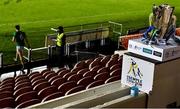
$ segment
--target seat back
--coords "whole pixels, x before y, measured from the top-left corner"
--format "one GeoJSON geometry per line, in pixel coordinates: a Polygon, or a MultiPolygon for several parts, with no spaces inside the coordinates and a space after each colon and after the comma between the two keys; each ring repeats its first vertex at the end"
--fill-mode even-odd
{"type": "Polygon", "coordinates": [[[32,86],[25,86],[27,87],[23,87],[19,89],[15,90],[14,94],[13,94],[15,98],[24,93],[31,91],[33,91],[33,90],[32,86]]]}
{"type": "Polygon", "coordinates": [[[67,80],[69,81],[73,81],[77,82],[78,81],[82,78],[82,74],[74,74],[70,76],[67,80]]]}
{"type": "Polygon", "coordinates": [[[36,104],[42,102],[38,99],[30,99],[32,100],[25,101],[18,105],[16,108],[23,108],[36,104]]]}
{"type": "Polygon", "coordinates": [[[33,89],[34,90],[39,91],[45,88],[46,87],[50,86],[51,85],[47,82],[43,82],[41,83],[36,85],[33,89]]]}
{"type": "Polygon", "coordinates": [[[107,81],[105,80],[108,79],[110,76],[108,72],[105,72],[97,74],[94,78],[95,82],[97,80],[107,81]]]}
{"type": "Polygon", "coordinates": [[[23,82],[25,83],[17,84],[14,88],[14,90],[17,90],[23,87],[30,86],[31,86],[31,82],[23,82]]]}
{"type": "Polygon", "coordinates": [[[2,91],[4,92],[0,92],[0,99],[6,98],[9,97],[13,97],[13,92],[9,91],[2,91]]]}
{"type": "Polygon", "coordinates": [[[76,86],[76,82],[72,81],[69,81],[64,83],[58,87],[58,90],[64,94],[69,90],[74,87],[76,86]]]}
{"type": "Polygon", "coordinates": [[[37,95],[36,91],[31,91],[24,93],[18,96],[15,100],[16,104],[18,105],[24,102],[25,101],[27,101],[33,99],[37,99],[38,98],[37,95]]]}
{"type": "Polygon", "coordinates": [[[0,99],[0,108],[15,108],[15,104],[14,99],[13,97],[5,97],[7,98],[0,99]]]}
{"type": "Polygon", "coordinates": [[[84,90],[85,88],[85,87],[81,85],[79,86],[74,87],[65,93],[65,95],[67,95],[77,92],[84,90]]]}
{"type": "Polygon", "coordinates": [[[105,84],[108,83],[119,80],[122,78],[119,76],[113,76],[109,78],[105,81],[105,84]]]}
{"type": "Polygon", "coordinates": [[[67,81],[65,78],[58,78],[56,79],[50,84],[53,85],[57,87],[58,87],[67,81]]]}
{"type": "Polygon", "coordinates": [[[85,77],[84,77],[77,82],[77,85],[81,85],[85,87],[87,86],[94,81],[93,77],[89,76],[85,77]]]}
{"type": "Polygon", "coordinates": [[[42,101],[43,102],[53,99],[63,96],[65,95],[61,92],[55,92],[57,93],[53,93],[45,97],[42,101]]]}
{"type": "Polygon", "coordinates": [[[98,81],[95,81],[88,85],[86,88],[87,89],[97,86],[104,84],[104,81],[100,80],[96,80],[98,81]]]}

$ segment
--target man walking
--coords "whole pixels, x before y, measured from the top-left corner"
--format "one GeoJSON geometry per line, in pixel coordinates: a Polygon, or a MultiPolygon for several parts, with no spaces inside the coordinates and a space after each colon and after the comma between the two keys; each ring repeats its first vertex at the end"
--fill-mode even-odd
{"type": "Polygon", "coordinates": [[[15,26],[16,32],[15,31],[14,35],[12,39],[12,41],[16,43],[16,58],[15,56],[14,61],[17,61],[18,57],[19,57],[22,67],[21,71],[22,70],[24,69],[23,54],[25,43],[26,43],[29,49],[29,44],[27,39],[26,36],[25,32],[20,31],[20,26],[18,25],[15,26]]]}

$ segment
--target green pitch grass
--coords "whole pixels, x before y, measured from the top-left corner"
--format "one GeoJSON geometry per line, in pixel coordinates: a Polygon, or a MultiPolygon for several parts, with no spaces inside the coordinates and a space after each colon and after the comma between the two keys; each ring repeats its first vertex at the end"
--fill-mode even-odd
{"type": "MultiPolygon", "coordinates": [[[[151,10],[152,4],[156,4],[158,5],[163,3],[167,3],[175,7],[175,15],[180,19],[180,4],[179,0],[0,0],[0,51],[4,53],[5,64],[12,62],[12,59],[15,55],[15,45],[11,41],[12,35],[14,31],[14,24],[21,24],[22,30],[26,32],[31,44],[32,48],[44,46],[44,38],[46,34],[51,33],[50,28],[53,27],[57,27],[58,25],[69,26],[81,24],[100,22],[109,21],[114,21],[119,22],[123,24],[124,30],[132,28],[148,27],[148,17],[151,10]]],[[[177,21],[177,25],[179,25],[180,21],[177,21]]]]}

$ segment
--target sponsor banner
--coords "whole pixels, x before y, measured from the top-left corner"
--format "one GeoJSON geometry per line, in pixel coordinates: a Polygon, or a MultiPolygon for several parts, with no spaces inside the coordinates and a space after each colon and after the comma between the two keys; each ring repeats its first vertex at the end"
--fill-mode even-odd
{"type": "Polygon", "coordinates": [[[155,64],[153,63],[151,63],[147,61],[145,61],[141,59],[137,58],[124,54],[123,59],[122,76],[121,80],[122,84],[123,84],[127,85],[131,87],[135,85],[136,84],[139,89],[140,90],[144,92],[149,94],[150,91],[152,91],[153,81],[154,74],[154,70],[155,64]]]}
{"type": "Polygon", "coordinates": [[[159,61],[165,61],[173,59],[180,57],[180,46],[176,43],[171,40],[169,41],[168,45],[160,45],[162,46],[154,45],[149,45],[145,44],[142,42],[140,41],[143,39],[136,39],[132,40],[129,40],[128,51],[133,53],[141,55],[145,57],[146,57],[159,61]]]}

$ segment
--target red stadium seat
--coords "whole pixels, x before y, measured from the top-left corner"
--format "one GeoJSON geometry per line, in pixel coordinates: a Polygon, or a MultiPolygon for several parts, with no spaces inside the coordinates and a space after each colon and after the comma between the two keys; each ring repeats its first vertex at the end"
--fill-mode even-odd
{"type": "Polygon", "coordinates": [[[0,86],[0,90],[1,88],[5,88],[10,86],[14,87],[14,83],[7,83],[0,86]]]}
{"type": "Polygon", "coordinates": [[[76,73],[78,74],[82,74],[82,75],[90,70],[87,68],[85,68],[80,70],[76,73]]]}
{"type": "Polygon", "coordinates": [[[70,76],[67,80],[69,81],[73,81],[77,82],[78,81],[82,78],[82,74],[74,74],[70,76]]]}
{"type": "Polygon", "coordinates": [[[88,77],[84,77],[77,82],[77,85],[83,85],[85,88],[87,86],[95,80],[90,76],[86,76],[88,77]]]}
{"type": "Polygon", "coordinates": [[[37,73],[41,73],[37,71],[36,72],[32,72],[28,74],[28,77],[30,77],[35,74],[37,73]]]}
{"type": "Polygon", "coordinates": [[[43,74],[48,71],[51,71],[51,69],[46,69],[42,71],[39,73],[43,74]]]}
{"type": "Polygon", "coordinates": [[[15,83],[15,87],[16,86],[23,83],[28,82],[30,82],[30,80],[25,78],[24,79],[18,80],[19,81],[15,83]]]}
{"type": "Polygon", "coordinates": [[[15,98],[24,93],[31,91],[33,91],[33,87],[31,86],[25,86],[27,87],[23,87],[19,89],[15,90],[14,94],[12,94],[16,97],[15,98]]]}
{"type": "Polygon", "coordinates": [[[95,66],[89,70],[92,71],[96,72],[101,68],[103,68],[99,65],[95,66]]]}
{"type": "Polygon", "coordinates": [[[15,83],[16,83],[23,80],[29,80],[28,76],[26,75],[20,75],[15,79],[15,83]]]}
{"type": "Polygon", "coordinates": [[[75,68],[84,68],[85,66],[85,61],[81,61],[77,63],[76,63],[74,67],[75,68]]]}
{"type": "Polygon", "coordinates": [[[95,71],[89,71],[87,72],[82,76],[85,77],[89,76],[94,77],[97,73],[95,71]]]}
{"type": "Polygon", "coordinates": [[[64,83],[58,87],[58,90],[64,94],[69,90],[76,86],[76,82],[72,81],[69,81],[64,83]]]}
{"type": "Polygon", "coordinates": [[[63,77],[59,75],[58,75],[53,77],[52,77],[47,81],[51,83],[56,79],[61,78],[63,77]]]}
{"type": "Polygon", "coordinates": [[[100,80],[96,80],[98,81],[95,81],[89,84],[86,88],[87,89],[97,86],[104,84],[104,81],[100,80]]]}
{"type": "Polygon", "coordinates": [[[81,70],[85,68],[83,67],[75,67],[77,68],[73,68],[71,71],[71,72],[76,73],[81,70]]]}
{"type": "Polygon", "coordinates": [[[13,88],[15,87],[11,86],[7,86],[9,87],[0,88],[0,92],[7,91],[13,91],[14,89],[13,88]]]}
{"type": "Polygon", "coordinates": [[[44,73],[43,72],[43,77],[45,77],[50,74],[55,74],[55,71],[48,71],[44,73]]]}
{"type": "Polygon", "coordinates": [[[108,72],[105,72],[97,74],[94,78],[95,82],[97,80],[101,80],[106,81],[106,78],[107,80],[110,76],[108,72]]]}
{"type": "Polygon", "coordinates": [[[49,74],[44,78],[48,80],[53,77],[58,76],[56,73],[51,73],[49,74]]]}
{"type": "Polygon", "coordinates": [[[94,60],[91,64],[90,62],[89,69],[91,69],[96,66],[99,66],[100,65],[100,61],[98,60],[94,60]]]}
{"type": "Polygon", "coordinates": [[[42,102],[38,99],[30,99],[32,100],[25,101],[18,105],[16,108],[23,108],[36,104],[42,102]]]}
{"type": "Polygon", "coordinates": [[[109,78],[104,82],[106,83],[108,83],[119,80],[122,78],[119,76],[113,76],[109,78]]]}
{"type": "Polygon", "coordinates": [[[7,98],[0,99],[0,108],[15,108],[15,104],[14,99],[13,97],[5,97],[7,98]]]}
{"type": "Polygon", "coordinates": [[[53,99],[63,96],[65,95],[61,92],[55,92],[57,93],[53,93],[45,97],[42,101],[43,102],[53,99]]]}
{"type": "Polygon", "coordinates": [[[9,97],[13,97],[13,92],[11,91],[2,91],[4,92],[0,92],[0,99],[6,98],[9,97]]]}
{"type": "Polygon", "coordinates": [[[67,91],[65,95],[67,95],[77,92],[81,91],[85,89],[85,87],[81,85],[82,86],[78,86],[74,87],[68,91],[67,91]]]}
{"type": "Polygon", "coordinates": [[[58,78],[56,79],[50,84],[53,85],[57,87],[58,87],[67,81],[65,78],[58,78]]]}
{"type": "Polygon", "coordinates": [[[121,69],[117,69],[113,71],[110,73],[111,78],[113,76],[117,76],[121,75],[121,69]]]}
{"type": "Polygon", "coordinates": [[[108,61],[106,65],[106,67],[108,67],[109,68],[118,63],[118,59],[112,59],[108,61]]]}
{"type": "Polygon", "coordinates": [[[31,83],[33,83],[33,82],[38,80],[41,79],[45,79],[42,75],[38,75],[40,76],[37,76],[31,79],[31,83]]]}
{"type": "Polygon", "coordinates": [[[39,91],[45,88],[50,86],[51,85],[47,82],[43,82],[41,83],[36,85],[33,89],[33,90],[38,91],[39,91]]]}
{"type": "Polygon", "coordinates": [[[103,67],[101,68],[96,72],[98,73],[109,72],[109,71],[107,67],[103,67]]]}
{"type": "Polygon", "coordinates": [[[90,63],[91,63],[95,60],[93,59],[89,59],[85,61],[86,67],[89,67],[90,63]]]}
{"type": "Polygon", "coordinates": [[[104,67],[109,60],[110,60],[111,56],[109,55],[104,57],[103,58],[101,61],[101,63],[104,67]]]}
{"type": "Polygon", "coordinates": [[[31,80],[36,77],[41,76],[43,75],[37,72],[35,73],[33,73],[33,74],[29,76],[30,81],[31,80]]]}
{"type": "Polygon", "coordinates": [[[45,79],[41,79],[34,81],[32,84],[32,86],[37,86],[35,85],[39,84],[43,82],[47,82],[47,80],[45,79]]]}
{"type": "Polygon", "coordinates": [[[64,70],[58,73],[58,75],[62,77],[66,74],[70,72],[70,70],[64,70]]]}
{"type": "Polygon", "coordinates": [[[18,105],[26,101],[34,99],[37,99],[37,93],[34,91],[30,91],[25,93],[24,93],[18,96],[15,100],[16,104],[18,105]]]}
{"type": "Polygon", "coordinates": [[[67,68],[62,67],[64,68],[59,68],[57,72],[57,74],[62,71],[65,70],[67,70],[67,68]]]}
{"type": "Polygon", "coordinates": [[[2,81],[0,85],[0,86],[4,85],[8,83],[10,83],[14,84],[15,82],[14,78],[10,77],[12,78],[7,78],[2,81]]]}
{"type": "Polygon", "coordinates": [[[49,95],[57,92],[58,91],[56,87],[54,86],[50,86],[48,87],[47,87],[43,89],[38,92],[38,96],[42,99],[41,100],[43,99],[49,95]]]}
{"type": "Polygon", "coordinates": [[[70,72],[66,74],[62,77],[68,79],[71,75],[76,74],[74,72],[70,72]]]}
{"type": "Polygon", "coordinates": [[[14,90],[17,90],[23,87],[30,86],[31,86],[31,82],[25,82],[23,83],[17,84],[14,88],[14,90]]]}
{"type": "Polygon", "coordinates": [[[121,65],[120,64],[117,64],[113,65],[111,68],[110,66],[110,71],[113,71],[117,69],[121,69],[121,65]]]}

